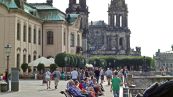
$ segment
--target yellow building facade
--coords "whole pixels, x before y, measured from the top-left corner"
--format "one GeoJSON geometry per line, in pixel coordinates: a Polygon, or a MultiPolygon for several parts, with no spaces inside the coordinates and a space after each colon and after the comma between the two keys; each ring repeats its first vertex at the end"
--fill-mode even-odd
{"type": "Polygon", "coordinates": [[[51,3],[47,1],[47,3],[36,3],[30,4],[28,3],[24,0],[0,0],[0,47],[1,45],[0,54],[0,73],[4,72],[7,68],[7,58],[4,47],[8,44],[12,46],[11,51],[9,59],[9,68],[14,67],[20,68],[22,63],[29,63],[34,60],[42,56],[47,57],[54,57],[56,54],[64,52],[71,53],[76,53],[76,48],[82,46],[82,34],[80,30],[80,19],[81,21],[80,15],[76,14],[70,14],[68,15],[53,7],[51,3]]]}

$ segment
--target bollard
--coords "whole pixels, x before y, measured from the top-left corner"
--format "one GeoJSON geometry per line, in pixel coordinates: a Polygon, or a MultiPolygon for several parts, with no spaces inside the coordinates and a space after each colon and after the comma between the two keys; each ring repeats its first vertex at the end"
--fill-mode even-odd
{"type": "Polygon", "coordinates": [[[16,68],[11,68],[11,91],[19,91],[19,70],[16,68]]]}

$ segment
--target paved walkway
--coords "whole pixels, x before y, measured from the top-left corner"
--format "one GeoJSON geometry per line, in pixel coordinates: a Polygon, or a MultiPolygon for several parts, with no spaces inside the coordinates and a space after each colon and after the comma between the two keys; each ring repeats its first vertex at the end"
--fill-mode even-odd
{"type": "MultiPolygon", "coordinates": [[[[6,92],[4,93],[0,92],[0,97],[66,97],[60,93],[59,92],[63,90],[65,90],[67,82],[68,81],[60,81],[58,87],[56,91],[54,88],[54,82],[52,81],[51,85],[51,89],[46,90],[48,89],[46,89],[46,84],[44,85],[42,85],[42,81],[40,80],[20,80],[20,82],[19,91],[17,92],[6,92]]],[[[110,91],[110,86],[106,85],[106,81],[103,85],[103,86],[105,90],[104,94],[106,95],[102,96],[98,96],[101,97],[113,97],[111,92],[110,91]]]]}

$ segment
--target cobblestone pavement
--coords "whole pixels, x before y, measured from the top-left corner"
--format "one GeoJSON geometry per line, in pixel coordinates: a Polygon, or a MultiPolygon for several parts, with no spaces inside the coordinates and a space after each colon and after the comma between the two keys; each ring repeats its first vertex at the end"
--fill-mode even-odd
{"type": "MultiPolygon", "coordinates": [[[[48,89],[46,89],[46,85],[42,85],[42,81],[40,80],[20,80],[19,85],[20,83],[19,87],[19,91],[17,92],[6,92],[4,93],[0,92],[0,97],[66,97],[63,94],[59,93],[60,91],[65,90],[67,82],[68,81],[60,81],[57,89],[55,91],[54,87],[54,83],[52,80],[51,85],[51,89],[46,90],[48,89]]],[[[103,85],[104,89],[105,89],[104,96],[98,96],[101,97],[113,97],[111,92],[110,91],[110,86],[106,85],[106,81],[103,85]]]]}

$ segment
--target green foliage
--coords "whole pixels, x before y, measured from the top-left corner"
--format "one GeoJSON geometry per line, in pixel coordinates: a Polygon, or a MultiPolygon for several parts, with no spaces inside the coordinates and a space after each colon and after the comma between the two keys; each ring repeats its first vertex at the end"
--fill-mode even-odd
{"type": "Polygon", "coordinates": [[[38,70],[40,74],[42,70],[43,72],[45,68],[45,65],[43,63],[39,63],[37,66],[37,70],[38,70]]]}
{"type": "Polygon", "coordinates": [[[21,63],[21,67],[24,73],[25,72],[26,72],[28,68],[28,64],[27,63],[23,63],[22,65],[21,63]]]}
{"type": "Polygon", "coordinates": [[[50,67],[50,71],[52,72],[56,70],[57,66],[56,64],[51,64],[50,67]]]}
{"type": "Polygon", "coordinates": [[[60,67],[66,67],[64,66],[71,67],[84,67],[86,63],[86,61],[84,57],[79,55],[71,54],[63,53],[59,53],[61,54],[57,54],[55,58],[55,63],[60,67]],[[65,57],[67,59],[65,62],[65,57]]]}
{"type": "Polygon", "coordinates": [[[144,65],[145,64],[146,64],[148,68],[154,68],[154,61],[151,57],[135,56],[103,56],[99,57],[97,56],[93,56],[95,57],[91,57],[89,60],[89,63],[94,65],[96,67],[103,67],[103,68],[107,67],[111,67],[113,68],[118,67],[122,67],[126,66],[128,67],[132,66],[136,69],[139,69],[139,67],[144,65]]]}

